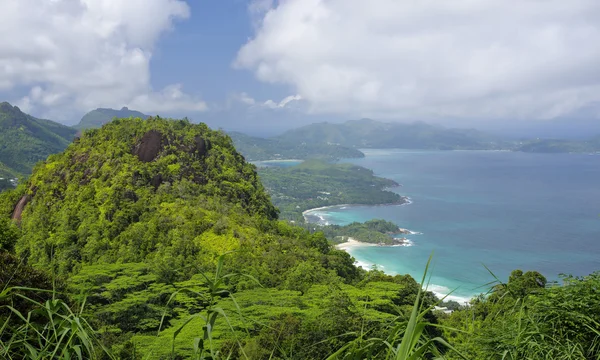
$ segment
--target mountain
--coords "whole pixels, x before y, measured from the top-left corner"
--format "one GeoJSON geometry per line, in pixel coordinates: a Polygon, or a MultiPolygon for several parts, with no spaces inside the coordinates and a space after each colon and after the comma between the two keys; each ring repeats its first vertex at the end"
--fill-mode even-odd
{"type": "Polygon", "coordinates": [[[17,107],[3,101],[0,105],[0,177],[15,177],[22,174],[29,174],[36,162],[46,159],[47,155],[63,151],[72,141],[76,133],[75,129],[47,120],[39,119],[24,113],[17,107]]]}
{"type": "Polygon", "coordinates": [[[132,117],[136,118],[138,117],[144,119],[150,117],[138,111],[128,109],[127,107],[124,107],[119,110],[108,108],[99,108],[91,111],[84,115],[79,123],[73,127],[80,130],[92,128],[98,128],[105,124],[109,122],[114,118],[127,118],[132,117]]]}
{"type": "Polygon", "coordinates": [[[593,153],[600,152],[600,135],[586,140],[579,140],[581,141],[574,140],[552,139],[540,139],[524,141],[516,150],[524,152],[547,153],[579,153],[584,152],[593,153]]]}
{"type": "Polygon", "coordinates": [[[364,157],[363,153],[355,149],[332,144],[309,144],[292,140],[287,141],[283,141],[276,139],[268,139],[249,136],[239,132],[228,132],[234,142],[236,149],[242,153],[246,159],[252,161],[263,160],[286,159],[302,159],[317,158],[327,160],[336,160],[342,158],[357,158],[364,157]]]}
{"type": "Polygon", "coordinates": [[[281,135],[273,138],[282,142],[301,142],[309,144],[336,144],[347,147],[368,148],[395,148],[428,149],[497,149],[505,146],[503,142],[491,136],[473,129],[451,129],[419,122],[409,124],[403,123],[388,123],[367,119],[361,119],[338,124],[326,123],[318,123],[287,131],[281,135]]]}

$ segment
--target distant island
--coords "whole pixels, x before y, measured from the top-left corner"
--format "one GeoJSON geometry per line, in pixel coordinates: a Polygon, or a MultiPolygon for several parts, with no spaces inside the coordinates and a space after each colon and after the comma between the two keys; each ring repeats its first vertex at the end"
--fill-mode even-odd
{"type": "Polygon", "coordinates": [[[81,130],[93,128],[98,128],[116,118],[129,118],[129,117],[146,119],[150,116],[135,110],[131,110],[126,107],[124,107],[119,110],[108,108],[98,108],[89,112],[83,116],[79,123],[73,127],[76,129],[81,130]]]}
{"type": "Polygon", "coordinates": [[[332,144],[354,148],[391,148],[437,150],[504,150],[541,153],[600,152],[600,135],[586,140],[542,139],[528,139],[516,140],[485,133],[474,129],[447,128],[422,122],[404,123],[384,122],[368,119],[347,121],[343,123],[316,123],[288,131],[272,139],[284,142],[298,142],[315,145],[322,144],[332,144]]]}
{"type": "Polygon", "coordinates": [[[307,143],[302,141],[284,140],[280,140],[275,138],[269,139],[249,136],[238,132],[228,132],[228,134],[233,140],[237,150],[245,156],[246,160],[253,161],[267,160],[290,159],[320,159],[328,161],[334,161],[343,158],[358,158],[365,157],[363,153],[357,149],[338,145],[325,143],[321,144],[307,143]]]}

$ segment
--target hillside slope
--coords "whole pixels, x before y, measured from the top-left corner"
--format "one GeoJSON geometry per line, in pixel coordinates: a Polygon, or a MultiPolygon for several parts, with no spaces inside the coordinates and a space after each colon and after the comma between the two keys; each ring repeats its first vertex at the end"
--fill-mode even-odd
{"type": "Polygon", "coordinates": [[[0,106],[0,175],[9,176],[16,176],[30,173],[36,162],[46,159],[47,155],[63,151],[73,139],[76,133],[75,129],[47,120],[39,119],[24,113],[16,106],[12,106],[4,101],[0,106]]]}

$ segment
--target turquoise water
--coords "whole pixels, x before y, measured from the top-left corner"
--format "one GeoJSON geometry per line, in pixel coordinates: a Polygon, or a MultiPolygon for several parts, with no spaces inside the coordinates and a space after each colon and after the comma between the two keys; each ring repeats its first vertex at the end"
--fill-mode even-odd
{"type": "Polygon", "coordinates": [[[303,160],[299,160],[292,159],[288,160],[276,160],[254,161],[250,162],[258,167],[281,167],[285,168],[295,166],[305,161],[303,160]]]}
{"type": "Polygon", "coordinates": [[[399,206],[379,206],[341,207],[315,211],[312,215],[320,216],[329,223],[344,224],[376,218],[382,218],[421,234],[407,235],[414,245],[410,247],[362,247],[349,250],[360,264],[367,267],[376,264],[388,273],[407,273],[420,279],[429,255],[434,251],[433,272],[430,289],[438,293],[447,293],[449,289],[458,289],[452,294],[460,300],[488,290],[484,285],[494,280],[483,264],[504,281],[512,269],[538,270],[551,280],[557,280],[560,273],[584,275],[600,269],[600,157],[583,154],[532,154],[511,152],[469,151],[364,150],[367,157],[348,161],[374,170],[377,175],[395,180],[404,186],[392,190],[410,198],[412,204],[399,206]]]}

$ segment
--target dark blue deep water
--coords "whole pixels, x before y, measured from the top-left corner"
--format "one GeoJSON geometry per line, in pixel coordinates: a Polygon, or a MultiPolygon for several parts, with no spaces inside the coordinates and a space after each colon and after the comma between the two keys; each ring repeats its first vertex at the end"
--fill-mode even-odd
{"type": "Polygon", "coordinates": [[[538,270],[551,280],[557,280],[560,273],[586,275],[600,268],[600,156],[584,154],[533,154],[513,152],[465,151],[364,150],[367,158],[349,160],[353,163],[372,169],[379,176],[392,179],[404,185],[392,190],[410,198],[412,204],[400,206],[341,207],[315,211],[312,215],[320,216],[330,223],[344,224],[354,221],[364,221],[375,218],[382,218],[421,234],[407,235],[414,245],[410,247],[363,247],[351,249],[351,253],[362,266],[378,265],[387,273],[408,273],[420,280],[428,257],[433,251],[433,273],[430,289],[440,293],[447,293],[449,289],[457,289],[453,295],[463,298],[487,291],[482,285],[494,280],[483,264],[505,281],[512,269],[538,270]]]}

